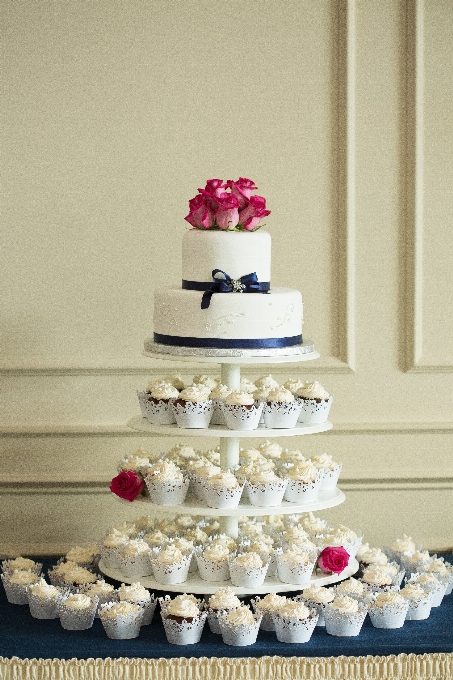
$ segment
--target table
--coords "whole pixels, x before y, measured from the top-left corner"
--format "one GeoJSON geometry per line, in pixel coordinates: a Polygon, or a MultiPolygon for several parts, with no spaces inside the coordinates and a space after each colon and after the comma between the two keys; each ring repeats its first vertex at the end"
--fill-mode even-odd
{"type": "MultiPolygon", "coordinates": [[[[40,678],[56,680],[61,677],[102,679],[125,678],[196,680],[219,678],[223,680],[290,678],[295,680],[305,678],[320,680],[324,678],[358,679],[431,678],[453,678],[453,594],[445,597],[441,607],[432,610],[430,618],[425,621],[408,621],[401,629],[385,630],[373,628],[368,616],[360,635],[354,638],[337,638],[326,634],[325,628],[317,627],[309,643],[289,645],[277,641],[275,633],[260,631],[257,642],[250,647],[231,647],[222,643],[220,636],[211,633],[207,624],[199,644],[181,647],[167,643],[160,617],[157,611],[152,624],[143,628],[139,637],[131,640],[111,640],[106,637],[101,623],[97,618],[92,628],[85,631],[65,631],[58,620],[38,620],[31,617],[27,606],[12,605],[7,602],[4,590],[0,587],[0,679],[40,678]]],[[[40,560],[46,569],[56,561],[40,560]]],[[[446,559],[453,563],[453,555],[445,555],[446,559]]]]}

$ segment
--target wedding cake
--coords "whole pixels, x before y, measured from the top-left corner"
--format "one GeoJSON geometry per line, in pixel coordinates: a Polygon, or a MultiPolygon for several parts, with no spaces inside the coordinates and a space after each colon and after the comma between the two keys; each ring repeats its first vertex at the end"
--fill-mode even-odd
{"type": "Polygon", "coordinates": [[[190,211],[186,219],[194,228],[184,234],[182,245],[182,283],[180,288],[170,287],[159,289],[154,293],[154,336],[150,343],[169,348],[188,348],[226,351],[240,349],[261,351],[276,350],[300,346],[302,342],[303,307],[301,293],[293,288],[271,288],[271,234],[258,229],[260,220],[271,212],[265,209],[265,198],[250,193],[256,188],[251,180],[241,178],[237,181],[208,180],[205,189],[200,189],[198,195],[189,202],[190,211]]]}

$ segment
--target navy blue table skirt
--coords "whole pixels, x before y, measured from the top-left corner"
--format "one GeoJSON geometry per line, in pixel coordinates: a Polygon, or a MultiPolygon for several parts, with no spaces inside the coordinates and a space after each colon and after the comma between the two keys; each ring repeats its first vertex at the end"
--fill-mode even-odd
{"type": "MultiPolygon", "coordinates": [[[[58,620],[39,620],[32,618],[26,605],[21,606],[8,603],[3,588],[0,587],[0,657],[9,658],[73,659],[106,658],[116,659],[121,657],[149,659],[185,657],[253,657],[272,656],[287,657],[292,656],[315,657],[350,656],[416,654],[453,653],[453,595],[446,596],[441,606],[432,610],[430,617],[424,621],[407,621],[402,628],[394,630],[375,629],[367,616],[359,637],[339,638],[327,634],[325,628],[317,627],[310,641],[304,644],[285,644],[277,641],[275,633],[260,631],[256,644],[246,647],[233,647],[224,644],[220,635],[214,635],[206,624],[201,640],[198,644],[185,646],[172,645],[167,643],[159,612],[156,610],[152,624],[142,628],[139,638],[128,640],[112,640],[107,638],[100,621],[96,619],[92,628],[84,631],[65,631],[58,620]]],[[[41,560],[46,568],[55,562],[41,560]]],[[[447,555],[446,559],[453,562],[453,555],[447,555]]]]}

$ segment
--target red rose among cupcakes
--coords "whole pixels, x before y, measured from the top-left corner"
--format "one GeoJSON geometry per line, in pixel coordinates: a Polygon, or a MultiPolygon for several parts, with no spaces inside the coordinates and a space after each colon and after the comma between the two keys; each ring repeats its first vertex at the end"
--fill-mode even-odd
{"type": "Polygon", "coordinates": [[[112,492],[121,498],[132,502],[142,492],[145,487],[145,483],[142,477],[133,471],[121,471],[117,476],[112,479],[110,489],[112,492]]]}
{"type": "Polygon", "coordinates": [[[345,569],[349,562],[350,554],[341,546],[325,547],[320,554],[317,561],[317,565],[323,572],[340,574],[345,569]]]}

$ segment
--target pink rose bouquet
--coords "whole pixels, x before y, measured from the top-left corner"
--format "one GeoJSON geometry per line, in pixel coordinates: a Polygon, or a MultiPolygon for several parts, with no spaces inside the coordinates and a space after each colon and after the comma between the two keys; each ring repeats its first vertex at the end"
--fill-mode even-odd
{"type": "Polygon", "coordinates": [[[266,198],[252,193],[257,188],[252,180],[245,178],[240,178],[236,181],[228,180],[224,183],[222,179],[212,179],[208,180],[204,189],[198,189],[199,193],[193,198],[189,200],[189,213],[184,219],[195,228],[200,229],[235,230],[240,231],[254,231],[259,228],[261,219],[269,215],[270,211],[266,209],[266,198]]]}
{"type": "Polygon", "coordinates": [[[132,502],[137,496],[141,494],[145,487],[145,483],[142,477],[133,471],[131,470],[121,472],[111,480],[110,490],[119,497],[132,502]]]}
{"type": "Polygon", "coordinates": [[[349,562],[350,554],[341,546],[325,547],[320,554],[317,561],[317,565],[320,570],[326,573],[334,573],[339,574],[345,569],[349,562]]]}

